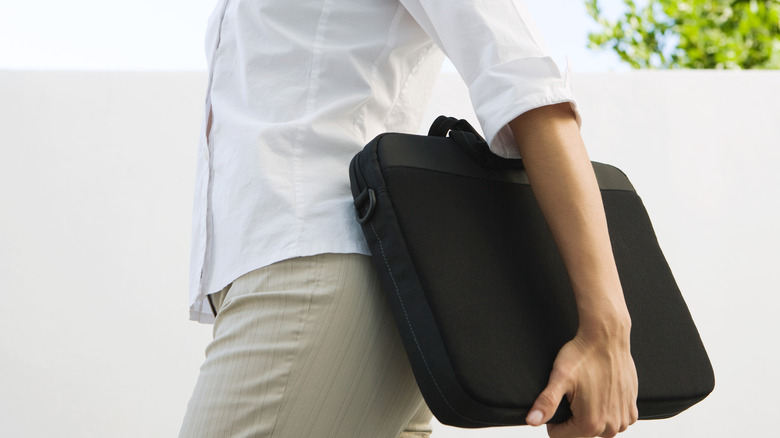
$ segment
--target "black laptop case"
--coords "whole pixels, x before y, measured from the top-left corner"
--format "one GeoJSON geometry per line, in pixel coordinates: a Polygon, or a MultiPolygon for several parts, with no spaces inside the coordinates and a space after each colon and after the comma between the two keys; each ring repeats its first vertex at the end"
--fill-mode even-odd
{"type": "MultiPolygon", "coordinates": [[[[577,313],[569,279],[544,218],[536,202],[520,160],[502,159],[488,151],[485,141],[464,121],[439,117],[428,136],[393,133],[379,135],[354,157],[350,167],[351,186],[357,213],[419,386],[434,415],[443,423],[461,427],[481,427],[525,424],[525,418],[536,397],[545,388],[557,351],[576,334],[577,313]]],[[[631,343],[639,380],[639,419],[672,417],[706,397],[713,390],[714,378],[710,362],[686,305],[658,243],[644,205],[626,176],[615,167],[593,162],[609,225],[610,236],[632,323],[631,343]]],[[[570,414],[565,399],[552,421],[564,421],[570,414]]]]}

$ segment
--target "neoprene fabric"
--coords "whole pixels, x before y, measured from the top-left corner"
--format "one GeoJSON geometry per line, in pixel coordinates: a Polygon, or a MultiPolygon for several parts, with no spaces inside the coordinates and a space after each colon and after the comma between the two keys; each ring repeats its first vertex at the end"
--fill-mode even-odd
{"type": "MultiPolygon", "coordinates": [[[[457,139],[386,133],[376,138],[353,160],[351,170],[352,188],[363,229],[392,308],[418,383],[433,413],[442,423],[464,427],[523,424],[528,410],[545,385],[558,349],[576,334],[577,314],[569,280],[556,246],[518,160],[504,160],[491,157],[484,142],[460,121],[457,139]]],[[[625,175],[613,167],[594,162],[608,221],[613,249],[632,320],[632,349],[640,382],[639,407],[641,419],[670,417],[698,402],[714,389],[712,368],[697,331],[656,238],[646,210],[625,175]]],[[[553,420],[562,421],[570,415],[565,402],[553,420]]]]}

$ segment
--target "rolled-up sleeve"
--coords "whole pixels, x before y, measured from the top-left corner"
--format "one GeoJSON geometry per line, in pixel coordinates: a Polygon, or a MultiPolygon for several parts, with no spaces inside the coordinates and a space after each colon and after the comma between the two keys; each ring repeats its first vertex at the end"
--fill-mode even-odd
{"type": "Polygon", "coordinates": [[[538,107],[564,102],[571,103],[579,124],[581,120],[567,74],[563,75],[550,56],[528,11],[521,2],[508,0],[400,0],[410,14],[451,60],[468,87],[474,109],[492,152],[505,157],[518,157],[518,152],[508,122],[523,113],[538,107]]]}

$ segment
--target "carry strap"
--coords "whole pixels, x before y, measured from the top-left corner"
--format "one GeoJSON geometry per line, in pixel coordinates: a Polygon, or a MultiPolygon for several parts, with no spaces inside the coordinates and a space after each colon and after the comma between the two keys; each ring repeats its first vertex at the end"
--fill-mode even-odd
{"type": "Polygon", "coordinates": [[[476,136],[476,138],[484,142],[484,140],[474,128],[464,119],[458,119],[441,115],[433,122],[429,130],[428,135],[433,136],[446,137],[450,131],[462,131],[469,132],[476,136]]]}
{"type": "Polygon", "coordinates": [[[466,120],[441,115],[432,124],[428,133],[429,136],[447,137],[448,135],[465,152],[475,161],[488,168],[523,168],[522,160],[516,159],[506,159],[498,156],[491,152],[486,141],[466,120]]]}

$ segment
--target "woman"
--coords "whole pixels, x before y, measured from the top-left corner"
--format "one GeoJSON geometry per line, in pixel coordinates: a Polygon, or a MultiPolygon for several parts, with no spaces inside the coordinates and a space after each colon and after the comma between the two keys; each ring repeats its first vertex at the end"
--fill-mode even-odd
{"type": "Polygon", "coordinates": [[[614,436],[636,420],[636,375],[629,347],[630,323],[610,246],[600,194],[580,135],[574,99],[566,82],[546,52],[524,6],[502,1],[402,0],[312,0],[304,2],[273,0],[220,0],[210,20],[206,38],[210,75],[198,168],[193,226],[191,319],[214,323],[214,334],[181,430],[181,437],[362,437],[429,436],[431,415],[420,396],[370,262],[367,248],[353,216],[347,169],[350,160],[373,136],[386,131],[415,132],[445,52],[464,78],[491,150],[505,157],[523,156],[531,184],[559,247],[574,288],[580,323],[577,335],[561,349],[546,387],[526,419],[533,426],[547,422],[564,396],[570,399],[573,416],[566,424],[547,426],[551,437],[614,436]]]}

